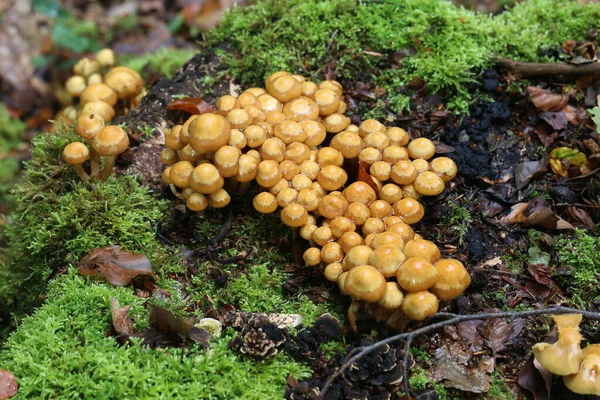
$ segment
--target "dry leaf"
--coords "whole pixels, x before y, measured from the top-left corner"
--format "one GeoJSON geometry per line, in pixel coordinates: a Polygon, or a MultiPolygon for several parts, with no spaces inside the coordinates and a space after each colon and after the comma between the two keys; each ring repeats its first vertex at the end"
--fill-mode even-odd
{"type": "Polygon", "coordinates": [[[515,187],[519,190],[526,186],[533,177],[538,174],[545,172],[547,168],[549,162],[548,158],[541,159],[543,160],[525,162],[517,164],[515,171],[515,187]]]}
{"type": "Polygon", "coordinates": [[[373,177],[368,172],[369,168],[369,164],[364,161],[358,161],[358,181],[365,182],[374,190],[377,195],[379,194],[379,187],[373,177]]]}
{"type": "Polygon", "coordinates": [[[200,98],[188,97],[183,98],[175,100],[166,106],[166,110],[183,111],[193,115],[197,115],[214,112],[214,108],[209,104],[200,98]]]}
{"type": "Polygon", "coordinates": [[[499,222],[504,223],[512,224],[524,222],[527,218],[524,213],[528,206],[528,203],[517,203],[511,207],[511,212],[507,215],[501,218],[499,222]]]}
{"type": "Polygon", "coordinates": [[[549,375],[549,379],[545,379],[541,371],[535,368],[534,363],[534,358],[532,355],[519,373],[518,378],[518,384],[523,388],[533,393],[534,400],[550,400],[550,394],[551,384],[552,378],[552,374],[546,371],[549,375]]]}
{"type": "Polygon", "coordinates": [[[455,388],[462,391],[477,393],[486,393],[490,388],[491,376],[486,372],[488,365],[481,361],[478,366],[473,368],[469,368],[460,361],[462,352],[458,344],[454,345],[451,343],[441,347],[436,350],[433,371],[434,378],[438,381],[444,381],[444,386],[455,388]]]}
{"type": "Polygon", "coordinates": [[[568,120],[564,112],[560,111],[556,112],[543,112],[539,114],[540,118],[546,122],[555,130],[565,130],[568,126],[568,120]]]}
{"type": "Polygon", "coordinates": [[[18,384],[14,376],[10,371],[4,370],[0,370],[0,400],[8,399],[8,398],[12,397],[17,393],[18,389],[18,384]]]}
{"type": "Polygon", "coordinates": [[[569,223],[555,214],[545,199],[539,197],[530,201],[529,204],[523,214],[527,217],[523,223],[523,227],[540,226],[551,229],[574,229],[574,227],[569,223]]]}
{"type": "Polygon", "coordinates": [[[587,110],[580,106],[576,107],[570,106],[572,105],[567,105],[562,111],[565,115],[568,121],[574,126],[578,126],[586,119],[588,114],[587,110]]]}
{"type": "Polygon", "coordinates": [[[78,265],[78,271],[82,276],[93,275],[101,275],[105,277],[107,281],[116,286],[124,286],[129,284],[132,279],[139,275],[144,275],[153,276],[151,263],[145,255],[139,255],[123,250],[117,245],[94,250],[83,258],[78,265]]]}
{"type": "Polygon", "coordinates": [[[525,324],[525,320],[521,318],[517,318],[517,319],[509,321],[505,319],[492,319],[487,322],[486,326],[482,332],[487,339],[486,343],[492,350],[495,358],[498,354],[498,353],[505,350],[510,341],[519,336],[525,324]]]}
{"type": "Polygon", "coordinates": [[[536,107],[538,109],[542,111],[560,111],[567,105],[569,98],[568,94],[554,94],[538,87],[532,86],[527,88],[532,101],[536,107]]]}
{"type": "Polygon", "coordinates": [[[129,305],[120,308],[117,298],[111,298],[111,305],[110,305],[112,317],[112,323],[115,330],[119,335],[130,335],[134,333],[133,321],[129,313],[133,306],[129,305]]]}

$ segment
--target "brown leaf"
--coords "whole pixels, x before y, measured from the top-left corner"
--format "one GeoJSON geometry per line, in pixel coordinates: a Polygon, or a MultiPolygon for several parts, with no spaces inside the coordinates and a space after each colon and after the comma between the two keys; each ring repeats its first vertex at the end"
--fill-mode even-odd
{"type": "Polygon", "coordinates": [[[587,229],[594,231],[596,230],[595,224],[589,214],[584,210],[580,208],[576,207],[567,207],[567,213],[572,219],[576,221],[582,225],[587,229]]]}
{"type": "Polygon", "coordinates": [[[535,400],[550,400],[550,391],[552,378],[550,373],[549,379],[545,379],[541,372],[534,367],[534,358],[532,355],[519,373],[518,378],[518,384],[523,388],[529,391],[533,394],[535,400]]]}
{"type": "Polygon", "coordinates": [[[379,187],[373,178],[368,172],[369,168],[369,164],[366,162],[361,160],[358,164],[358,181],[365,182],[374,190],[377,195],[379,194],[379,187]]]}
{"type": "Polygon", "coordinates": [[[560,111],[567,105],[569,98],[568,94],[554,94],[543,89],[538,87],[532,86],[527,88],[532,101],[536,108],[542,111],[560,111]]]}
{"type": "Polygon", "coordinates": [[[576,107],[570,106],[572,105],[567,105],[562,111],[565,115],[567,119],[571,124],[575,126],[579,126],[587,117],[587,110],[580,106],[576,107]]]}
{"type": "Polygon", "coordinates": [[[563,219],[556,215],[547,202],[542,197],[537,197],[529,202],[529,204],[523,214],[527,217],[523,223],[523,227],[539,226],[551,229],[575,229],[572,225],[563,219]]]}
{"type": "Polygon", "coordinates": [[[12,397],[17,393],[18,389],[18,384],[14,376],[10,371],[4,370],[0,370],[0,400],[8,399],[8,398],[12,397]]]}
{"type": "Polygon", "coordinates": [[[525,320],[521,318],[516,319],[508,322],[506,319],[492,319],[488,321],[482,333],[487,339],[487,344],[492,350],[495,358],[499,352],[505,350],[510,341],[518,336],[524,327],[525,320]]]}
{"type": "Polygon", "coordinates": [[[526,186],[533,177],[538,174],[545,172],[547,168],[548,164],[548,158],[541,159],[543,160],[525,162],[517,164],[515,171],[515,187],[519,190],[526,186]]]}
{"type": "Polygon", "coordinates": [[[554,130],[565,130],[568,126],[568,121],[566,116],[564,112],[559,111],[557,112],[543,112],[539,115],[541,119],[548,123],[554,130]]]}
{"type": "Polygon", "coordinates": [[[117,298],[111,298],[111,305],[110,305],[112,317],[112,323],[115,330],[119,335],[130,335],[134,333],[133,321],[129,313],[133,306],[129,305],[120,308],[117,298]]]}
{"type": "Polygon", "coordinates": [[[459,347],[461,345],[450,343],[438,348],[435,353],[435,357],[433,369],[433,376],[438,381],[444,381],[444,386],[455,388],[463,391],[477,393],[486,393],[490,387],[491,376],[487,373],[488,367],[488,363],[480,362],[478,366],[474,368],[470,368],[463,364],[465,355],[459,347]]]}
{"type": "Polygon", "coordinates": [[[169,104],[166,108],[168,110],[183,111],[188,113],[194,115],[209,113],[213,112],[214,108],[209,104],[200,98],[188,97],[183,98],[175,100],[169,104]]]}
{"type": "Polygon", "coordinates": [[[209,340],[213,337],[206,331],[194,326],[195,320],[194,318],[177,318],[169,310],[153,305],[152,306],[149,319],[151,327],[157,330],[159,334],[161,333],[171,337],[168,339],[177,341],[177,335],[181,341],[187,338],[199,344],[206,348],[209,347],[209,340]]]}
{"type": "Polygon", "coordinates": [[[528,203],[517,203],[511,207],[511,212],[507,215],[501,218],[499,222],[512,224],[524,222],[527,218],[524,213],[528,206],[528,203]]]}
{"type": "Polygon", "coordinates": [[[108,282],[116,286],[124,286],[129,284],[132,279],[139,275],[144,275],[153,276],[151,263],[145,255],[139,255],[123,250],[118,245],[93,250],[93,251],[81,259],[78,265],[78,271],[82,276],[93,275],[101,275],[105,277],[108,282]]]}
{"type": "Polygon", "coordinates": [[[482,324],[483,320],[475,320],[471,321],[467,321],[460,323],[456,326],[458,335],[466,346],[469,346],[468,351],[474,352],[482,350],[483,346],[484,338],[479,332],[478,327],[482,324]]]}
{"type": "Polygon", "coordinates": [[[527,268],[532,277],[536,280],[535,281],[549,288],[553,289],[557,293],[563,292],[553,280],[549,271],[548,265],[542,264],[535,264],[529,263],[527,268]]]}

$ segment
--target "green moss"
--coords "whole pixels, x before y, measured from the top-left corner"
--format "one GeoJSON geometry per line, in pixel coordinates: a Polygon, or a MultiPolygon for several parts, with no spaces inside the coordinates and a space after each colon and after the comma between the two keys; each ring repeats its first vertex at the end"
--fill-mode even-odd
{"type": "Polygon", "coordinates": [[[600,293],[597,287],[598,276],[600,275],[600,237],[590,235],[586,232],[582,230],[576,230],[573,235],[568,235],[564,234],[559,236],[556,242],[555,248],[558,253],[558,266],[571,266],[571,276],[560,279],[569,289],[573,295],[574,301],[590,301],[600,298],[600,293]]]}
{"type": "MultiPolygon", "coordinates": [[[[17,179],[17,175],[19,171],[19,162],[15,159],[11,157],[10,152],[16,149],[19,145],[21,141],[21,136],[25,129],[25,124],[19,120],[10,116],[7,109],[2,105],[0,105],[0,205],[8,208],[12,206],[12,201],[8,195],[9,190],[13,186],[17,179]]],[[[0,206],[0,212],[6,212],[6,210],[1,210],[0,206]]]]}
{"type": "Polygon", "coordinates": [[[32,316],[25,319],[19,330],[12,335],[0,355],[0,365],[14,373],[19,383],[19,390],[15,399],[60,398],[68,399],[83,398],[106,399],[122,398],[249,399],[282,398],[288,373],[299,379],[308,377],[310,370],[281,353],[263,363],[242,357],[227,350],[227,343],[233,334],[230,330],[223,337],[212,341],[210,350],[206,351],[193,348],[184,354],[178,349],[149,350],[136,342],[129,346],[119,346],[114,338],[104,336],[110,327],[110,297],[117,297],[121,305],[134,305],[132,315],[142,321],[147,319],[146,310],[141,307],[143,299],[134,296],[128,288],[116,288],[87,281],[72,271],[51,282],[47,303],[32,316]]]}
{"type": "Polygon", "coordinates": [[[5,307],[15,303],[17,291],[21,300],[35,303],[43,292],[46,280],[67,266],[75,265],[81,257],[96,248],[119,244],[125,249],[133,252],[147,254],[153,261],[168,258],[169,254],[162,254],[162,247],[155,238],[155,225],[163,216],[169,203],[157,200],[132,177],[112,177],[105,182],[83,185],[72,168],[63,162],[60,155],[63,147],[76,137],[70,130],[61,130],[61,133],[41,135],[34,140],[32,158],[27,164],[24,178],[15,188],[16,209],[2,232],[7,245],[0,260],[0,303],[5,307]]]}
{"type": "Polygon", "coordinates": [[[160,75],[170,78],[172,78],[177,70],[193,57],[196,51],[191,49],[176,49],[162,48],[155,52],[142,56],[125,58],[121,56],[120,65],[131,68],[141,73],[144,67],[148,65],[152,71],[154,71],[160,75]]]}
{"type": "Polygon", "coordinates": [[[209,34],[209,42],[214,45],[224,41],[231,45],[233,52],[222,52],[234,75],[246,84],[259,84],[268,74],[278,70],[285,70],[319,78],[321,68],[330,62],[335,63],[340,78],[361,79],[365,71],[373,71],[375,82],[379,82],[389,94],[383,97],[385,107],[396,113],[406,108],[408,97],[401,89],[414,77],[424,78],[431,91],[447,91],[451,94],[449,107],[458,110],[464,110],[470,97],[464,85],[474,80],[477,74],[493,64],[493,57],[497,55],[511,57],[524,61],[539,61],[547,59],[540,50],[559,47],[564,39],[581,39],[588,29],[596,27],[600,12],[600,6],[596,4],[581,5],[565,0],[531,0],[517,5],[510,10],[495,17],[475,13],[442,0],[401,0],[390,2],[363,2],[355,0],[262,0],[250,7],[236,7],[226,14],[220,26],[209,34]],[[386,58],[399,49],[415,48],[415,54],[405,56],[399,69],[390,68],[386,58]],[[379,66],[385,71],[385,82],[395,82],[387,86],[379,80],[379,66]]]}

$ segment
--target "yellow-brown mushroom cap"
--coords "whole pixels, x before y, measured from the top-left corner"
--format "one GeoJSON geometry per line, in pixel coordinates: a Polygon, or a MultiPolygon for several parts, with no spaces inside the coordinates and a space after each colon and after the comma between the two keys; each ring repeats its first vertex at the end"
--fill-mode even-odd
{"type": "Polygon", "coordinates": [[[103,83],[96,83],[88,86],[86,88],[81,94],[80,99],[80,104],[84,105],[91,101],[103,101],[111,106],[115,105],[117,101],[117,93],[111,88],[107,85],[103,83]]]}
{"type": "Polygon", "coordinates": [[[194,150],[200,153],[214,152],[229,142],[231,135],[231,125],[227,119],[222,116],[217,114],[208,113],[201,115],[190,123],[188,129],[190,137],[190,144],[194,150]]]}
{"type": "Polygon", "coordinates": [[[350,249],[346,254],[343,260],[342,264],[345,271],[355,268],[361,265],[368,265],[369,260],[373,252],[373,251],[369,246],[363,245],[359,245],[350,249]]]}
{"type": "Polygon", "coordinates": [[[413,257],[407,259],[397,270],[396,275],[398,282],[402,288],[409,292],[418,292],[426,290],[434,286],[438,280],[439,274],[436,268],[424,258],[417,257],[413,257]]]}
{"type": "Polygon", "coordinates": [[[401,249],[396,246],[390,245],[383,245],[378,247],[372,252],[368,261],[368,264],[376,268],[387,278],[395,276],[399,267],[405,262],[406,258],[401,249]]]}
{"type": "Polygon", "coordinates": [[[438,175],[430,171],[426,171],[418,174],[413,183],[415,190],[419,193],[423,195],[430,196],[436,196],[442,193],[445,187],[444,182],[438,175]]]}
{"type": "Polygon", "coordinates": [[[427,291],[419,291],[421,292],[407,293],[404,298],[404,302],[402,304],[401,309],[408,318],[415,321],[423,321],[428,317],[435,314],[438,310],[439,306],[439,302],[437,297],[427,291]]]}
{"type": "Polygon", "coordinates": [[[568,375],[575,374],[580,371],[580,366],[583,359],[583,353],[580,347],[582,337],[577,328],[563,328],[559,333],[558,341],[552,344],[548,343],[537,343],[532,348],[535,357],[542,366],[554,374],[563,376],[568,375]]]}
{"type": "Polygon", "coordinates": [[[435,173],[445,182],[452,180],[457,174],[457,166],[455,162],[451,159],[447,157],[437,157],[430,162],[431,171],[435,173]]]}
{"type": "Polygon", "coordinates": [[[126,131],[120,127],[115,125],[109,125],[101,129],[92,140],[92,146],[101,156],[115,156],[124,152],[129,147],[129,139],[126,131]]]}
{"type": "Polygon", "coordinates": [[[88,148],[85,144],[78,142],[72,142],[67,145],[63,150],[62,156],[65,162],[71,165],[78,165],[82,164],[89,159],[90,152],[88,148]]]}
{"type": "Polygon", "coordinates": [[[373,303],[379,301],[385,295],[387,287],[385,278],[377,269],[369,265],[362,265],[351,269],[345,279],[344,286],[349,295],[358,300],[362,300],[373,303]]]}
{"type": "Polygon", "coordinates": [[[258,212],[267,214],[273,212],[277,209],[278,205],[276,197],[272,194],[268,192],[261,192],[254,197],[253,202],[253,206],[258,212]]]}
{"type": "Polygon", "coordinates": [[[436,151],[436,147],[434,143],[430,140],[426,138],[418,138],[413,140],[408,144],[407,149],[411,158],[415,159],[420,158],[427,160],[434,156],[436,151]]]}
{"type": "Polygon", "coordinates": [[[581,363],[577,373],[563,377],[563,381],[568,389],[575,393],[586,395],[600,396],[600,355],[596,354],[587,354],[581,363]]]}
{"type": "Polygon", "coordinates": [[[92,140],[95,135],[105,126],[105,122],[103,118],[96,114],[84,114],[79,117],[75,126],[75,130],[78,135],[83,138],[87,140],[92,140]]]}
{"type": "Polygon", "coordinates": [[[348,186],[343,192],[343,195],[349,203],[359,202],[368,206],[377,199],[377,195],[371,186],[365,182],[357,181],[348,186]]]}
{"type": "Polygon", "coordinates": [[[452,259],[443,259],[434,263],[434,267],[437,269],[439,277],[435,285],[429,290],[433,293],[441,300],[449,300],[462,294],[470,284],[471,280],[469,273],[460,261],[452,259]]]}
{"type": "Polygon", "coordinates": [[[405,246],[404,251],[408,258],[415,257],[420,257],[424,258],[431,263],[435,263],[440,259],[441,255],[440,251],[436,244],[431,241],[422,239],[415,239],[407,242],[405,246]]]}
{"type": "Polygon", "coordinates": [[[343,269],[341,263],[337,262],[335,262],[327,265],[324,271],[324,274],[327,280],[334,282],[336,282],[341,274],[343,273],[343,269]]]}
{"type": "Polygon", "coordinates": [[[121,99],[131,98],[139,94],[143,87],[143,80],[137,72],[125,67],[116,67],[107,72],[107,73],[104,77],[104,83],[116,92],[118,98],[121,99]]]}
{"type": "Polygon", "coordinates": [[[190,178],[194,169],[194,167],[192,163],[188,161],[179,161],[170,167],[169,178],[170,182],[180,188],[185,189],[190,187],[190,178]]]}
{"type": "Polygon", "coordinates": [[[386,287],[386,292],[384,295],[377,303],[379,306],[385,309],[391,310],[400,308],[404,300],[404,295],[399,286],[396,282],[387,282],[386,287]]]}
{"type": "Polygon", "coordinates": [[[194,169],[190,178],[190,185],[193,190],[201,194],[209,194],[214,192],[223,187],[224,180],[215,166],[209,163],[205,163],[199,165],[194,169]]]}
{"type": "Polygon", "coordinates": [[[299,227],[303,225],[307,222],[308,217],[308,213],[305,208],[298,204],[291,204],[286,207],[282,210],[280,215],[282,222],[286,225],[290,227],[299,227]]]}

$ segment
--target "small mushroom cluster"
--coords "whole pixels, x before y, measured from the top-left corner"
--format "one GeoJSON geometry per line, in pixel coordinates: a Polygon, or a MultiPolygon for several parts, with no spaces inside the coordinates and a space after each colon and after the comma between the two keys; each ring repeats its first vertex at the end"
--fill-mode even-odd
{"type": "Polygon", "coordinates": [[[121,127],[114,125],[106,125],[117,115],[125,115],[129,109],[136,106],[144,95],[144,83],[140,75],[135,71],[125,67],[115,66],[115,57],[113,51],[109,49],[104,49],[96,54],[95,60],[84,58],[78,61],[73,68],[74,75],[65,82],[65,89],[70,98],[79,98],[79,106],[71,105],[62,110],[62,117],[64,121],[70,123],[76,119],[75,130],[86,143],[74,142],[67,145],[63,151],[63,160],[69,164],[74,165],[78,174],[85,184],[90,180],[90,175],[84,170],[83,165],[89,158],[90,162],[91,177],[101,181],[106,180],[112,171],[117,156],[125,151],[129,145],[128,135],[121,127]],[[100,158],[104,158],[104,168],[100,171],[100,158]]]}
{"type": "Polygon", "coordinates": [[[582,336],[579,331],[579,325],[582,319],[582,314],[553,315],[558,333],[558,340],[552,344],[543,342],[533,345],[533,353],[538,362],[551,373],[562,376],[566,387],[573,392],[584,395],[600,395],[600,344],[593,344],[581,349],[580,344],[582,340],[582,336]]]}
{"type": "Polygon", "coordinates": [[[107,124],[117,115],[123,115],[138,104],[145,94],[143,79],[137,72],[129,68],[115,65],[115,55],[111,49],[103,49],[96,54],[95,59],[85,57],[79,60],[73,67],[73,75],[65,81],[64,89],[57,91],[57,97],[64,107],[59,113],[57,120],[61,118],[67,123],[72,123],[80,116],[90,114],[98,114],[107,124]]]}
{"type": "Polygon", "coordinates": [[[446,156],[433,159],[436,149],[434,143],[426,138],[410,139],[406,131],[398,127],[387,128],[376,120],[369,119],[356,126],[344,114],[346,108],[341,85],[331,79],[318,84],[285,72],[276,72],[266,79],[265,88],[248,88],[236,98],[228,95],[217,99],[215,112],[190,117],[185,123],[166,131],[161,161],[168,166],[163,173],[163,181],[194,211],[202,211],[208,207],[225,207],[230,201],[230,192],[244,193],[254,180],[263,190],[253,198],[253,208],[262,213],[272,213],[281,208],[280,216],[283,223],[299,230],[299,234],[312,245],[303,255],[307,266],[323,265],[326,278],[338,283],[341,291],[352,296],[354,303],[348,313],[354,327],[356,311],[365,302],[387,310],[402,310],[410,320],[422,320],[438,311],[439,300],[448,300],[461,294],[471,282],[465,266],[457,260],[442,259],[437,245],[415,234],[410,225],[419,222],[424,215],[424,208],[418,200],[421,195],[439,195],[457,172],[457,165],[446,156]],[[359,181],[348,184],[348,172],[352,168],[361,168],[368,172],[370,182],[359,181]],[[328,146],[322,146],[329,133],[331,137],[328,146]]]}

